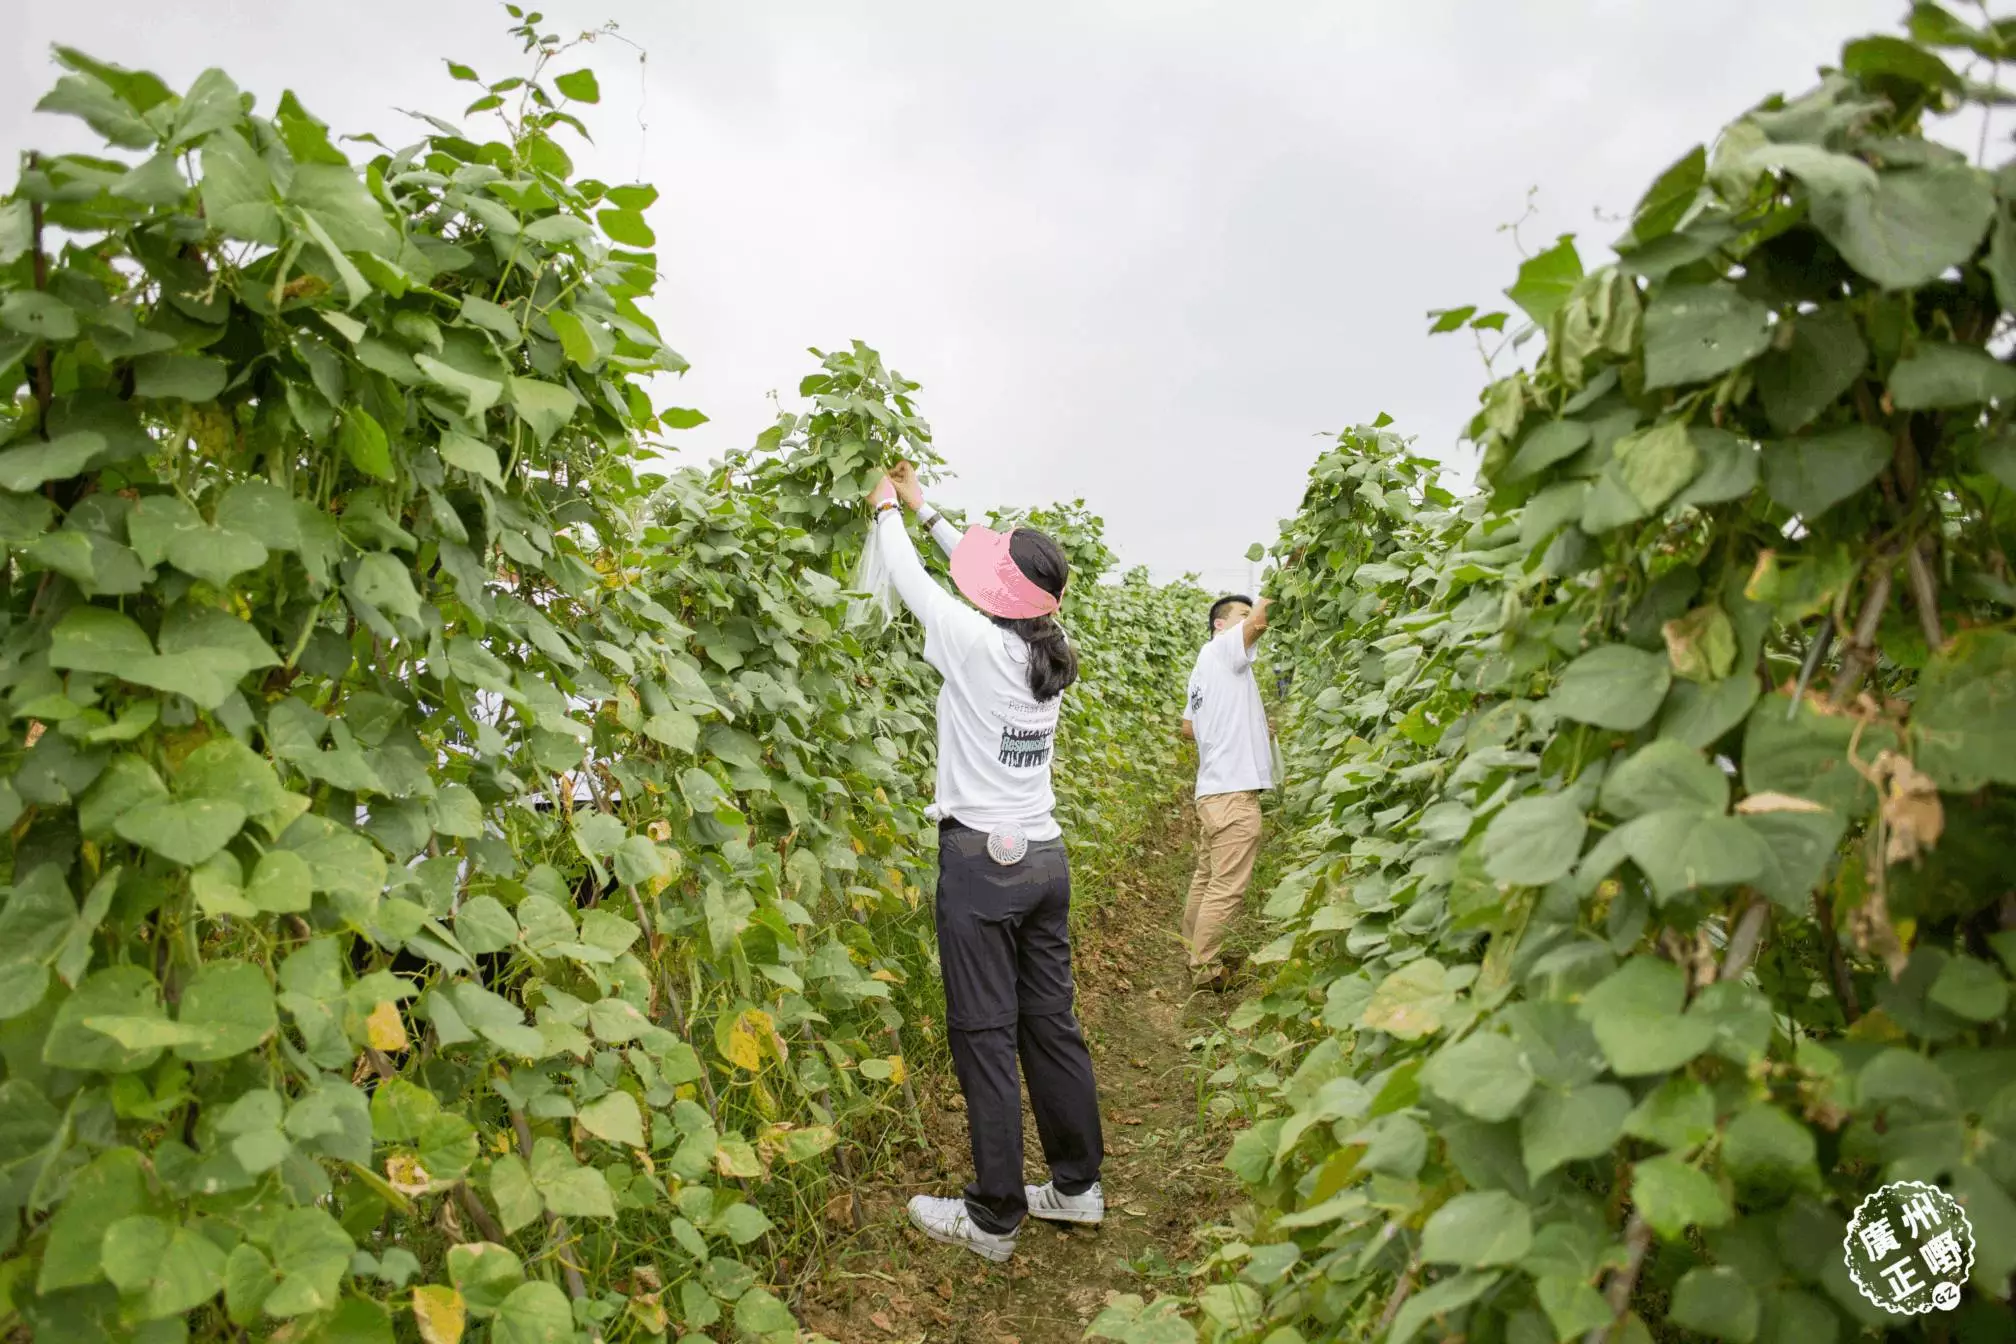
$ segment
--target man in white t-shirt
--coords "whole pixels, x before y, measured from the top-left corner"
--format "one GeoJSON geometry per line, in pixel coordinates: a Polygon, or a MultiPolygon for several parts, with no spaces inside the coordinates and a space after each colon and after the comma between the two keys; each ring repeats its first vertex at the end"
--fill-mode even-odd
{"type": "Polygon", "coordinates": [[[1197,742],[1200,768],[1195,792],[1198,821],[1197,862],[1182,920],[1182,935],[1189,948],[1193,985],[1223,989],[1229,976],[1219,959],[1228,928],[1241,909],[1258,850],[1262,827],[1259,792],[1274,786],[1268,722],[1253,669],[1253,648],[1266,626],[1269,600],[1230,594],[1215,601],[1208,616],[1212,636],[1198,656],[1189,681],[1183,732],[1197,742]]]}

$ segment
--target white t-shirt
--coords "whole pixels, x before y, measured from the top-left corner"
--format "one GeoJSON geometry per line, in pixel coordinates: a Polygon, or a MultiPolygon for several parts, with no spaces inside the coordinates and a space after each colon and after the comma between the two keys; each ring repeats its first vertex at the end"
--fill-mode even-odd
{"type": "MultiPolygon", "coordinates": [[[[1053,816],[1055,801],[1050,772],[1062,696],[1039,702],[1030,694],[1028,676],[1029,649],[1022,639],[938,585],[924,567],[909,538],[898,508],[878,518],[879,542],[894,585],[926,629],[925,659],[944,676],[937,702],[937,755],[935,797],[927,817],[949,817],[975,830],[990,831],[1004,824],[1020,825],[1031,841],[1054,839],[1062,833],[1053,816]]],[[[942,523],[933,533],[948,554],[959,534],[942,523]]]]}
{"type": "Polygon", "coordinates": [[[1273,785],[1268,725],[1242,625],[1235,624],[1215,635],[1200,651],[1188,684],[1186,716],[1191,721],[1201,763],[1195,793],[1198,798],[1219,794],[1268,789],[1273,785]]]}

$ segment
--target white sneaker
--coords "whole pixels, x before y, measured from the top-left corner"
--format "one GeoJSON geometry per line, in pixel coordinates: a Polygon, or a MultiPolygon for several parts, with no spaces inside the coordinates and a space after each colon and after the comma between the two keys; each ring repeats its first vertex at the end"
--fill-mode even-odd
{"type": "Polygon", "coordinates": [[[1030,1216],[1047,1221],[1080,1224],[1100,1224],[1103,1220],[1104,1206],[1102,1185],[1095,1182],[1088,1190],[1076,1195],[1066,1195],[1058,1191],[1053,1182],[1039,1186],[1024,1186],[1030,1216]]]}
{"type": "Polygon", "coordinates": [[[1016,1234],[992,1234],[974,1224],[968,1214],[964,1199],[918,1195],[909,1200],[908,1213],[913,1225],[931,1239],[944,1244],[964,1247],[992,1262],[1001,1263],[1010,1259],[1016,1247],[1016,1234]]]}

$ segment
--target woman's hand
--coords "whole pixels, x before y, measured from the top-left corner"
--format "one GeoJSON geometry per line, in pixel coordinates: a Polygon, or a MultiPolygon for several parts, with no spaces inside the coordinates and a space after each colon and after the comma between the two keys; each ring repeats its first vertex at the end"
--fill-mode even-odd
{"type": "Polygon", "coordinates": [[[900,461],[890,470],[887,479],[893,486],[897,497],[913,511],[922,511],[923,497],[915,466],[907,461],[900,461]]]}
{"type": "Polygon", "coordinates": [[[871,508],[878,508],[886,503],[895,501],[898,497],[898,492],[890,474],[885,475],[870,492],[869,501],[871,508]]]}

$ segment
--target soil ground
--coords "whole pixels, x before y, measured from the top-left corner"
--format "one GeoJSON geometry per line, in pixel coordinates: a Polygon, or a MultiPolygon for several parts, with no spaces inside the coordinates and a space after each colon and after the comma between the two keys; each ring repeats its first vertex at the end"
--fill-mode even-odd
{"type": "MultiPolygon", "coordinates": [[[[1196,1228],[1223,1216],[1237,1196],[1236,1182],[1221,1164],[1230,1132],[1205,1113],[1200,1080],[1188,1042],[1219,1025],[1239,996],[1192,992],[1177,930],[1192,860],[1191,808],[1173,808],[1165,830],[1144,838],[1137,867],[1112,890],[1082,893],[1074,953],[1079,1015],[1092,1053],[1105,1125],[1105,1222],[1096,1228],[1026,1222],[1014,1259],[995,1266],[964,1250],[933,1244],[908,1226],[903,1206],[913,1193],[954,1194],[970,1174],[965,1119],[955,1082],[946,1072],[919,1079],[919,1102],[934,1151],[906,1153],[904,1165],[861,1190],[867,1225],[835,1251],[799,1306],[802,1323],[843,1344],[1053,1344],[1078,1340],[1112,1293],[1135,1293],[1146,1299],[1195,1286],[1184,1272],[1210,1250],[1195,1243],[1196,1228]]],[[[1025,1171],[1032,1184],[1048,1179],[1025,1102],[1025,1171]]]]}

